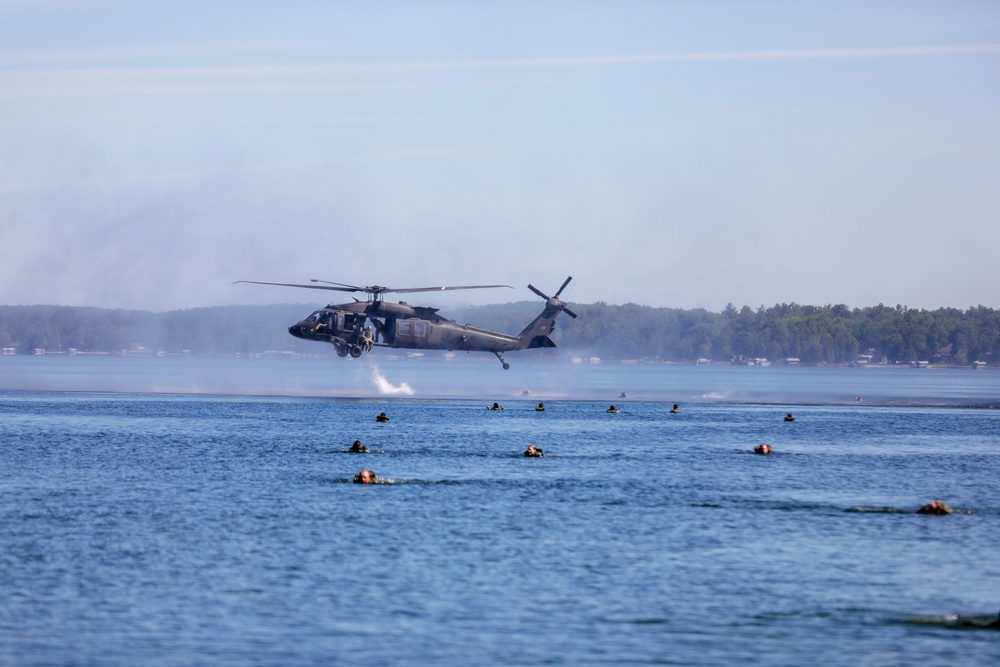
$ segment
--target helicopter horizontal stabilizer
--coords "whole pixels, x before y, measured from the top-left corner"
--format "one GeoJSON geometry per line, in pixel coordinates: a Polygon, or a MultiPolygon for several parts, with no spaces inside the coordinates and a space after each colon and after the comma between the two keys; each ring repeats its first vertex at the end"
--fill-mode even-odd
{"type": "Polygon", "coordinates": [[[539,335],[531,339],[527,346],[527,349],[544,348],[552,348],[556,347],[555,343],[547,336],[539,335]]]}

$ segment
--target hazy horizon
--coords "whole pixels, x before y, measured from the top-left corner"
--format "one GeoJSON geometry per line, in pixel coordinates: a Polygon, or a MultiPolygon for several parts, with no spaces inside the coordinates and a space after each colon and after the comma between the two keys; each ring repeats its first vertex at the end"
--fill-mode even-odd
{"type": "MultiPolygon", "coordinates": [[[[30,303],[20,304],[4,304],[0,303],[0,307],[21,307],[94,308],[108,310],[127,310],[160,314],[186,310],[209,308],[247,307],[273,307],[303,308],[303,317],[322,307],[350,302],[346,299],[319,300],[313,301],[287,301],[268,303],[235,303],[162,309],[158,310],[140,306],[127,308],[115,306],[100,306],[89,304],[30,303]]],[[[852,310],[862,310],[881,306],[894,309],[900,307],[909,310],[923,310],[932,312],[939,309],[956,309],[963,312],[979,307],[994,308],[985,304],[951,305],[943,305],[932,308],[920,308],[904,304],[873,303],[856,305],[833,303],[802,303],[785,301],[765,304],[732,304],[738,311],[747,306],[755,311],[762,307],[766,309],[789,305],[816,308],[846,306],[852,310]]],[[[540,310],[544,304],[541,299],[533,300],[529,298],[499,302],[438,304],[429,299],[422,300],[411,298],[398,299],[410,304],[437,308],[443,316],[448,317],[448,311],[462,311],[467,309],[484,308],[537,303],[540,310]]],[[[699,306],[683,307],[667,305],[657,306],[634,302],[570,301],[575,307],[603,304],[614,307],[634,305],[656,309],[661,308],[683,310],[703,310],[715,314],[721,314],[726,306],[716,309],[699,306]]],[[[398,301],[390,298],[389,301],[398,301]]]]}
{"type": "MultiPolygon", "coordinates": [[[[618,7],[596,2],[515,2],[483,6],[440,1],[351,4],[162,1],[44,2],[0,2],[0,290],[0,304],[51,304],[164,311],[211,306],[351,300],[291,295],[287,288],[232,284],[239,279],[299,283],[314,279],[398,287],[500,283],[515,286],[506,302],[535,299],[526,284],[552,294],[569,274],[567,301],[720,311],[727,305],[903,305],[913,309],[1000,307],[995,256],[1000,237],[1000,4],[987,2],[634,2],[618,7]]],[[[499,296],[486,292],[411,299],[444,310],[498,302],[499,296]]]]}

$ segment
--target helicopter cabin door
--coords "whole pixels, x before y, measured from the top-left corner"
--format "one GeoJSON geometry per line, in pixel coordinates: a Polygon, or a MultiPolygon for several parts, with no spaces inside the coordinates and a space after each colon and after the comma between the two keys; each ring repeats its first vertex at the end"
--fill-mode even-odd
{"type": "Polygon", "coordinates": [[[362,330],[366,318],[365,316],[351,313],[338,314],[338,318],[343,318],[341,325],[341,336],[350,342],[355,343],[361,340],[362,330]]]}
{"type": "Polygon", "coordinates": [[[397,320],[393,346],[399,348],[424,349],[428,347],[428,337],[431,326],[428,321],[413,318],[397,320]]]}
{"type": "Polygon", "coordinates": [[[335,312],[332,316],[335,322],[334,329],[336,333],[339,337],[344,337],[345,335],[350,333],[350,329],[346,326],[344,313],[340,312],[335,312]]]}

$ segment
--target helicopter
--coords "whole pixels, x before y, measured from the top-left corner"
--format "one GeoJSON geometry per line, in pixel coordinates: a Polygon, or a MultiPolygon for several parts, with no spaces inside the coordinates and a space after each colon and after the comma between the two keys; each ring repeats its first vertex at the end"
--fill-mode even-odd
{"type": "Polygon", "coordinates": [[[355,297],[354,303],[328,305],[289,327],[289,333],[297,338],[332,343],[339,357],[358,358],[375,347],[477,351],[493,352],[506,371],[510,366],[503,356],[504,352],[527,349],[556,347],[550,337],[558,314],[565,313],[575,320],[576,316],[559,297],[571,279],[570,275],[552,297],[529,284],[527,288],[545,300],[544,310],[516,336],[453,321],[438,314],[438,308],[410,305],[404,301],[393,303],[385,301],[385,294],[397,294],[473,289],[512,288],[508,285],[484,285],[393,288],[378,285],[357,286],[310,278],[311,284],[299,284],[257,281],[235,281],[244,283],[361,293],[367,295],[364,302],[355,297]]]}

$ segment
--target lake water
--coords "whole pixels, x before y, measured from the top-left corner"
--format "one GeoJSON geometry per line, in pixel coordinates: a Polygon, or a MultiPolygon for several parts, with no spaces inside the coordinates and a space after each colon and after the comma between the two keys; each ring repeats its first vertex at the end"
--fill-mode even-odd
{"type": "Polygon", "coordinates": [[[512,354],[509,372],[483,357],[392,359],[372,355],[363,359],[215,359],[99,357],[0,357],[0,665],[537,665],[680,664],[985,665],[1000,661],[1000,632],[974,627],[995,618],[1000,605],[1000,373],[990,370],[759,368],[542,363],[512,354]],[[936,497],[957,509],[951,516],[920,516],[913,511],[936,497]],[[373,468],[386,483],[368,486],[350,483],[361,468],[373,468]],[[522,457],[528,442],[544,448],[544,459],[522,457]],[[345,453],[356,438],[378,452],[345,453]],[[751,454],[762,441],[774,445],[773,457],[751,454]],[[484,409],[497,400],[506,410],[484,409]]]}

